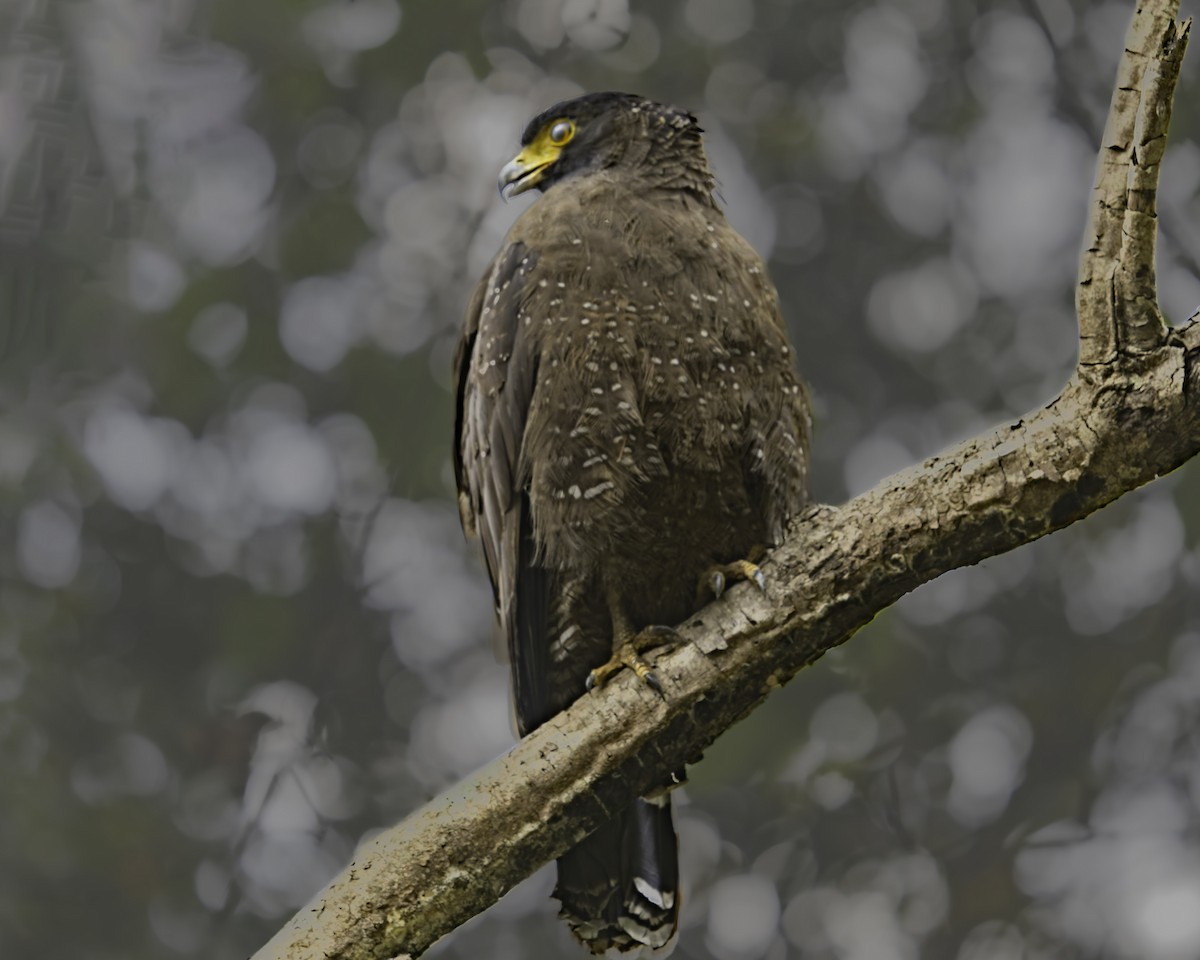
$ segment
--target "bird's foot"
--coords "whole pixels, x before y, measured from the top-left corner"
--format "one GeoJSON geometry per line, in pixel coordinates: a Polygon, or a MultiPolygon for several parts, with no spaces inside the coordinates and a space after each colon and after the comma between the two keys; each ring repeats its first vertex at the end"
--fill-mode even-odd
{"type": "Polygon", "coordinates": [[[664,696],[661,683],[651,667],[643,658],[642,654],[656,647],[673,645],[681,640],[675,629],[665,626],[649,626],[631,636],[617,646],[611,660],[591,671],[586,682],[586,687],[589,691],[606,683],[614,674],[627,667],[637,675],[639,679],[661,696],[664,696]]]}
{"type": "Polygon", "coordinates": [[[765,551],[757,548],[751,552],[751,559],[737,560],[729,563],[713,565],[701,574],[697,587],[697,604],[702,605],[713,599],[720,598],[730,583],[741,581],[753,582],[764,593],[766,589],[766,579],[761,569],[754,560],[761,559],[765,551]]]}

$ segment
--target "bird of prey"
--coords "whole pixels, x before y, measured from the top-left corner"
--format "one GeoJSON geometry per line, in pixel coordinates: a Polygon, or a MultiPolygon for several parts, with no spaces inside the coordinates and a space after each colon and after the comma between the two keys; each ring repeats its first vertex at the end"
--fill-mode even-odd
{"type": "MultiPolygon", "coordinates": [[[[670,696],[641,655],[734,579],[761,580],[756,551],[780,539],[786,523],[806,502],[810,417],[806,391],[798,378],[776,294],[759,256],[729,225],[713,198],[714,182],[694,115],[630,94],[598,93],[559,103],[532,119],[523,132],[520,152],[499,174],[502,195],[538,189],[543,195],[517,219],[473,295],[457,355],[456,473],[463,528],[481,539],[501,633],[508,647],[518,730],[525,735],[624,665],[665,696],[670,696]]],[[[659,956],[673,948],[681,904],[675,838],[666,783],[661,792],[633,802],[559,860],[556,896],[572,931],[592,953],[624,957],[659,956]]]]}

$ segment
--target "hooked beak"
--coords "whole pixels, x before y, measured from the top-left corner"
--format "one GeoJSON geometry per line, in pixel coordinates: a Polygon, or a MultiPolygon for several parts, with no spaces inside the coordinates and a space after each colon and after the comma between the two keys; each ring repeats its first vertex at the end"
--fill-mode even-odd
{"type": "Polygon", "coordinates": [[[526,148],[501,169],[498,179],[498,188],[502,199],[506,200],[534,188],[542,178],[542,171],[557,158],[534,157],[532,149],[526,148]]]}

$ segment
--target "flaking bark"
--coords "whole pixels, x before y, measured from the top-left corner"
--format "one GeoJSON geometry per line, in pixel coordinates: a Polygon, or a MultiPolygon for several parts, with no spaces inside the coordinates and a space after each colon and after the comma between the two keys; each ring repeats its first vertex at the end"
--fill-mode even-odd
{"type": "Polygon", "coordinates": [[[1168,329],[1159,310],[1154,278],[1155,194],[1173,93],[1191,22],[1175,23],[1178,0],[1148,0],[1139,6],[1130,27],[1099,158],[1077,296],[1082,355],[1077,373],[1052,403],[887,479],[872,490],[839,507],[817,506],[801,516],[765,565],[769,586],[765,596],[744,585],[690,619],[680,630],[686,642],[657,662],[665,701],[625,673],[544,725],[506,754],[364,846],[344,871],[255,955],[255,960],[312,960],[414,957],[573,844],[616,809],[699,755],[716,737],[804,667],[843,641],[904,593],[950,570],[1017,547],[1082,518],[1122,495],[1180,466],[1200,450],[1200,323],[1168,329]]]}

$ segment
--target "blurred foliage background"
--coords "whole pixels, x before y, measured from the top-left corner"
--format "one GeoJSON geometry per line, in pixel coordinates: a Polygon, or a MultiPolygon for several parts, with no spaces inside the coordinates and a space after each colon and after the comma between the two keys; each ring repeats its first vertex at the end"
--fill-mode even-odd
{"type": "MultiPolygon", "coordinates": [[[[452,506],[450,359],[469,289],[527,199],[501,205],[494,182],[530,115],[583,90],[627,89],[692,107],[702,118],[730,218],[769,260],[817,406],[815,497],[837,503],[948,444],[1051,399],[1074,366],[1073,282],[1097,142],[1132,3],[1089,0],[241,0],[5,0],[0,5],[0,908],[0,956],[245,958],[346,861],[357,842],[511,745],[505,668],[492,657],[489,589],[452,506]]],[[[1190,466],[1054,537],[936,581],[906,598],[720,740],[678,796],[686,892],[680,956],[721,960],[1114,957],[1184,960],[1200,954],[1200,467],[1190,466]]],[[[1185,318],[1200,300],[1200,99],[1193,56],[1185,66],[1161,191],[1160,287],[1168,316],[1185,318]]],[[[442,957],[575,957],[541,872],[432,951],[442,957]]]]}

